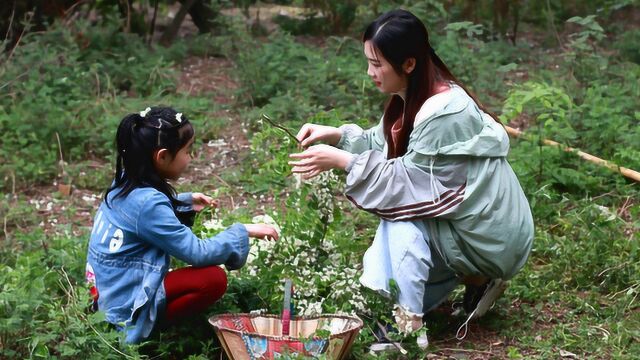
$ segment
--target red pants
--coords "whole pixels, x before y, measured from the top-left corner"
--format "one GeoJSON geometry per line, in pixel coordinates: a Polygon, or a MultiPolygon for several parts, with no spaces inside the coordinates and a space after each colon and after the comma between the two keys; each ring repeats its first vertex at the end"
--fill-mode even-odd
{"type": "MultiPolygon", "coordinates": [[[[217,266],[210,266],[206,267],[187,267],[178,269],[170,272],[165,276],[164,283],[167,303],[165,317],[165,321],[169,323],[175,322],[185,317],[198,314],[220,299],[225,292],[227,287],[227,279],[225,271],[221,268],[217,266]]],[[[90,294],[93,300],[92,308],[97,311],[97,303],[99,295],[96,287],[91,285],[90,294]]]]}
{"type": "Polygon", "coordinates": [[[170,324],[183,318],[202,312],[222,297],[226,290],[227,286],[227,279],[225,271],[221,268],[217,266],[209,266],[207,267],[188,267],[182,268],[169,272],[164,279],[164,284],[167,302],[165,318],[170,324]]]}

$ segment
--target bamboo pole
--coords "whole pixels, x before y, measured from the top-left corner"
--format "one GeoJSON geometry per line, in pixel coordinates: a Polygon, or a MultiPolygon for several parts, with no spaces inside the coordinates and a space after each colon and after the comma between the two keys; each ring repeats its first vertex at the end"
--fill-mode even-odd
{"type": "MultiPolygon", "coordinates": [[[[627,168],[619,166],[616,164],[581,151],[558,143],[552,140],[544,139],[541,141],[547,145],[558,147],[567,152],[573,152],[583,159],[599,165],[604,166],[614,171],[618,172],[624,176],[637,182],[640,182],[640,172],[627,168]]],[[[514,128],[505,125],[504,127],[509,135],[516,138],[526,136],[523,132],[514,128]]]]}

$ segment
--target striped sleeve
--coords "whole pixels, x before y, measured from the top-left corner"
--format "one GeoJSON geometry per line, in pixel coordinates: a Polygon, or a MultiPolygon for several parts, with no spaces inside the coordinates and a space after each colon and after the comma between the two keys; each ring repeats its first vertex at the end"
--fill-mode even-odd
{"type": "Polygon", "coordinates": [[[355,154],[359,154],[367,150],[377,150],[382,151],[385,145],[384,136],[381,129],[381,123],[369,129],[365,130],[354,124],[341,125],[340,128],[342,135],[340,140],[336,147],[355,154]]]}
{"type": "Polygon", "coordinates": [[[423,164],[417,164],[412,161],[415,153],[409,154],[404,157],[387,160],[381,152],[373,150],[365,152],[357,156],[351,164],[347,178],[345,191],[347,198],[359,208],[391,221],[402,221],[443,216],[455,212],[464,198],[466,187],[466,161],[461,161],[449,167],[448,172],[460,175],[456,181],[449,181],[434,174],[434,158],[429,157],[422,159],[423,164]]]}

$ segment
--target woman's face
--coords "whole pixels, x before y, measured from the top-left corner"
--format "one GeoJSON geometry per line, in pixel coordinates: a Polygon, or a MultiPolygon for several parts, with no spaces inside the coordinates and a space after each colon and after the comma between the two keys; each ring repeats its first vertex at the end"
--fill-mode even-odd
{"type": "Polygon", "coordinates": [[[368,62],[368,66],[367,73],[372,79],[380,91],[384,93],[393,94],[399,93],[405,90],[407,86],[407,76],[398,74],[390,63],[380,54],[376,50],[370,39],[364,42],[364,53],[368,62]]]}

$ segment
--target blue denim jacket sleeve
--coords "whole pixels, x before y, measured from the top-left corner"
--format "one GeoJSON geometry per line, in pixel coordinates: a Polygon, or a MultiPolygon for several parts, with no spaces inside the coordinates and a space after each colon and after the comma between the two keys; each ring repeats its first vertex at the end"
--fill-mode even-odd
{"type": "Polygon", "coordinates": [[[178,206],[176,209],[177,212],[188,212],[193,210],[193,202],[192,193],[190,192],[184,192],[186,193],[181,193],[176,196],[177,199],[187,205],[178,206]]]}
{"type": "Polygon", "coordinates": [[[186,226],[180,223],[176,216],[169,200],[165,195],[156,192],[145,201],[136,221],[136,232],[140,238],[162,249],[171,255],[194,266],[203,266],[224,264],[230,270],[237,269],[244,266],[249,250],[248,232],[243,224],[235,224],[213,237],[201,240],[186,226]]]}

